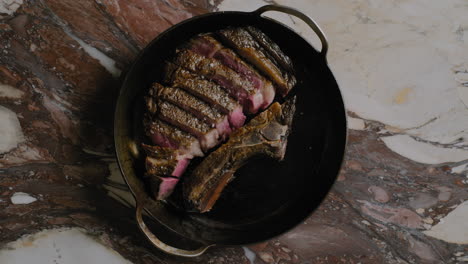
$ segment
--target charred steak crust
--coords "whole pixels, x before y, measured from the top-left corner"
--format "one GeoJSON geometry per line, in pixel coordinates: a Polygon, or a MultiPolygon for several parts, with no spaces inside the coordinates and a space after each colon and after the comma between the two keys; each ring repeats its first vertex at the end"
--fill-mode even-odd
{"type": "Polygon", "coordinates": [[[199,99],[183,90],[179,88],[171,87],[161,87],[158,92],[158,97],[175,105],[196,116],[201,120],[206,123],[212,125],[216,123],[220,119],[224,117],[217,109],[213,108],[207,103],[199,99]]]}
{"type": "Polygon", "coordinates": [[[245,29],[249,32],[252,37],[267,51],[283,69],[292,74],[294,73],[294,68],[291,59],[283,53],[278,45],[273,41],[264,33],[259,29],[252,26],[247,26],[245,29]]]}
{"type": "Polygon", "coordinates": [[[144,125],[147,135],[155,145],[171,148],[178,149],[190,157],[198,156],[200,157],[204,155],[201,149],[198,139],[191,135],[163,121],[156,117],[150,117],[146,116],[144,125]]]}
{"type": "Polygon", "coordinates": [[[286,151],[287,137],[290,131],[295,110],[294,103],[296,98],[291,98],[282,105],[275,102],[269,108],[252,119],[249,123],[235,131],[227,142],[220,147],[205,158],[186,179],[184,183],[183,190],[185,200],[189,202],[190,206],[197,211],[202,213],[210,210],[220,195],[225,186],[232,180],[236,171],[250,158],[256,155],[265,155],[279,160],[283,160],[286,151]]]}
{"type": "Polygon", "coordinates": [[[167,63],[165,69],[166,77],[165,82],[175,87],[183,89],[204,101],[228,116],[228,120],[232,128],[237,128],[243,125],[246,118],[242,110],[242,106],[234,99],[221,87],[215,83],[208,80],[199,75],[190,72],[172,63],[167,63]]]}
{"type": "Polygon", "coordinates": [[[259,69],[264,74],[270,78],[276,85],[280,93],[284,96],[292,89],[296,82],[295,77],[286,70],[281,68],[279,64],[270,53],[263,48],[245,28],[228,28],[217,32],[217,34],[221,40],[236,51],[239,55],[259,69]]]}
{"type": "MultiPolygon", "coordinates": [[[[216,59],[222,64],[231,69],[250,82],[256,90],[256,91],[262,95],[263,101],[260,106],[259,104],[260,109],[264,109],[270,105],[275,96],[275,91],[271,82],[259,74],[255,69],[238,57],[236,53],[231,50],[226,48],[210,34],[205,34],[191,39],[187,48],[203,56],[216,59]]],[[[252,109],[252,113],[258,111],[258,109],[252,109]]]]}
{"type": "Polygon", "coordinates": [[[159,98],[177,106],[192,114],[197,117],[197,118],[211,127],[215,127],[220,137],[225,138],[231,133],[231,129],[228,121],[228,117],[204,101],[194,96],[182,89],[173,87],[164,87],[160,85],[157,94],[159,98]]]}
{"type": "Polygon", "coordinates": [[[192,72],[203,76],[215,82],[226,90],[232,96],[239,101],[239,102],[248,113],[255,113],[263,103],[263,99],[262,94],[257,91],[250,82],[231,69],[225,66],[216,59],[206,57],[187,49],[179,50],[173,62],[178,65],[192,72]]]}
{"type": "Polygon", "coordinates": [[[251,27],[229,28],[213,33],[201,34],[193,38],[176,50],[175,56],[164,65],[163,83],[153,83],[144,98],[146,110],[143,120],[145,132],[154,145],[143,144],[142,147],[146,154],[145,163],[146,171],[145,176],[156,200],[164,200],[170,196],[179,180],[194,157],[200,157],[225,140],[229,140],[204,159],[201,163],[185,181],[183,188],[183,196],[198,212],[205,212],[211,209],[228,182],[232,180],[235,172],[246,160],[255,155],[266,155],[280,160],[284,157],[289,130],[294,112],[294,103],[291,98],[283,105],[275,103],[270,106],[277,93],[284,97],[295,84],[294,69],[291,61],[271,39],[258,29],[251,27]],[[268,109],[254,118],[245,126],[246,114],[255,114],[262,109],[268,109]]]}
{"type": "Polygon", "coordinates": [[[171,195],[178,181],[178,177],[180,177],[187,167],[189,162],[188,156],[182,154],[176,149],[142,144],[142,147],[145,151],[147,155],[145,161],[146,172],[145,177],[150,181],[151,185],[158,183],[158,188],[154,189],[152,187],[153,195],[156,199],[165,199],[171,195]]]}

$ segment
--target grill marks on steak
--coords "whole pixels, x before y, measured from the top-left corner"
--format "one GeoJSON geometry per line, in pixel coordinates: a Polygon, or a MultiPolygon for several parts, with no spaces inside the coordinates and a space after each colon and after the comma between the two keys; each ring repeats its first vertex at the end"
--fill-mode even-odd
{"type": "Polygon", "coordinates": [[[263,154],[279,159],[284,156],[287,136],[294,109],[282,106],[276,103],[269,107],[277,92],[285,96],[295,83],[291,61],[270,39],[259,30],[247,27],[223,30],[217,33],[220,38],[237,52],[227,48],[211,34],[206,34],[195,37],[177,51],[175,57],[164,66],[164,86],[155,82],[145,97],[147,112],[144,118],[144,126],[147,135],[156,146],[142,145],[147,155],[145,161],[146,175],[155,198],[159,200],[166,199],[173,191],[180,178],[194,157],[201,157],[208,151],[229,137],[228,142],[209,155],[195,170],[184,186],[184,197],[200,212],[208,211],[218,198],[223,188],[233,177],[234,172],[252,155],[263,154]],[[246,119],[245,113],[253,114],[268,107],[268,109],[243,126],[246,119]]]}
{"type": "Polygon", "coordinates": [[[197,117],[200,120],[211,126],[216,128],[220,136],[224,139],[231,133],[231,129],[228,120],[227,116],[222,113],[205,102],[183,90],[179,88],[169,87],[164,87],[158,84],[153,84],[156,86],[158,98],[169,102],[181,108],[197,117]]]}
{"type": "Polygon", "coordinates": [[[189,49],[203,56],[216,59],[224,65],[231,69],[250,82],[256,90],[262,94],[263,102],[260,106],[260,109],[264,109],[270,105],[275,96],[275,91],[271,82],[266,79],[257,72],[249,65],[242,60],[231,50],[226,48],[219,42],[207,33],[206,35],[202,35],[192,39],[189,44],[189,49]]]}
{"type": "Polygon", "coordinates": [[[163,120],[179,128],[184,131],[189,133],[197,137],[203,150],[207,150],[217,145],[219,136],[218,130],[200,120],[195,116],[184,110],[166,101],[160,100],[158,102],[158,117],[163,120]]]}
{"type": "Polygon", "coordinates": [[[263,96],[250,82],[231,69],[225,66],[217,60],[212,58],[208,58],[201,55],[190,50],[184,49],[178,52],[173,62],[181,67],[193,72],[201,75],[215,82],[219,85],[227,90],[229,94],[240,102],[246,112],[251,113],[256,113],[263,104],[263,96]]]}
{"type": "Polygon", "coordinates": [[[182,153],[186,155],[191,158],[196,156],[201,157],[204,155],[201,149],[199,140],[195,137],[181,130],[180,129],[161,120],[157,117],[153,116],[154,117],[145,117],[145,126],[146,134],[151,140],[154,144],[159,146],[177,149],[182,153]]]}
{"type": "Polygon", "coordinates": [[[203,78],[203,77],[188,71],[172,63],[167,63],[165,70],[165,82],[166,82],[174,86],[185,90],[204,101],[228,116],[229,122],[232,128],[237,128],[242,126],[246,118],[242,110],[242,106],[237,101],[230,97],[228,93],[221,87],[215,83],[203,78]]]}
{"type": "Polygon", "coordinates": [[[168,198],[172,193],[174,190],[179,180],[178,178],[167,177],[153,176],[149,176],[147,175],[150,186],[151,191],[152,190],[154,198],[158,200],[164,200],[168,198]]]}
{"type": "Polygon", "coordinates": [[[189,158],[178,150],[171,148],[142,144],[142,146],[145,151],[147,155],[145,164],[148,174],[160,176],[169,176],[180,177],[187,167],[189,158]]]}
{"type": "MultiPolygon", "coordinates": [[[[281,68],[279,65],[283,63],[278,63],[270,53],[261,46],[264,45],[268,45],[268,43],[259,44],[245,28],[228,28],[217,32],[218,36],[229,46],[233,48],[239,55],[255,66],[264,74],[270,78],[276,85],[279,91],[283,96],[286,95],[295,84],[296,80],[294,76],[286,70],[281,68]]],[[[269,52],[282,52],[278,49],[271,47],[269,52]]]]}
{"type": "Polygon", "coordinates": [[[183,90],[179,88],[171,87],[165,87],[161,85],[157,84],[158,88],[157,94],[160,99],[164,100],[176,105],[185,110],[193,114],[198,118],[208,124],[214,125],[222,116],[220,112],[213,108],[212,108],[206,103],[202,101],[183,90]]]}
{"type": "Polygon", "coordinates": [[[199,75],[190,72],[172,63],[167,63],[165,70],[166,74],[165,81],[177,87],[184,89],[198,97],[208,102],[226,114],[233,111],[237,108],[241,108],[240,104],[232,98],[229,95],[224,89],[215,83],[208,80],[199,75]]]}
{"type": "Polygon", "coordinates": [[[283,53],[278,45],[274,42],[265,34],[257,28],[248,25],[245,29],[249,32],[252,37],[268,52],[283,69],[293,75],[294,71],[292,62],[290,58],[283,53]]]}
{"type": "MultiPolygon", "coordinates": [[[[201,148],[205,151],[217,145],[220,139],[220,130],[225,137],[231,132],[230,128],[226,118],[222,118],[219,114],[219,123],[213,124],[209,124],[207,116],[203,115],[210,111],[205,107],[203,107],[204,102],[202,102],[196,98],[185,93],[183,91],[179,93],[168,94],[171,90],[166,90],[166,88],[155,82],[150,89],[151,98],[147,99],[148,108],[152,110],[155,109],[154,114],[160,119],[198,138],[199,139],[201,148]],[[179,99],[185,99],[190,101],[185,102],[179,99]],[[150,101],[155,105],[148,105],[150,101]],[[192,112],[197,112],[198,115],[192,113],[192,112]],[[202,119],[198,118],[197,115],[203,118],[202,119]],[[166,98],[170,98],[170,100],[166,100],[166,98]],[[183,110],[188,109],[189,111],[183,110]]],[[[211,115],[216,116],[216,112],[210,112],[211,115]]]]}

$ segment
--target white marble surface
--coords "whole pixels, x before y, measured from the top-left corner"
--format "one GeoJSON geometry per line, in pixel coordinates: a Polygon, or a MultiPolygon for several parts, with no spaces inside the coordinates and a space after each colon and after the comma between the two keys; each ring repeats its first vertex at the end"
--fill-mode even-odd
{"type": "Polygon", "coordinates": [[[45,230],[35,234],[25,236],[16,241],[9,244],[0,251],[0,263],[5,264],[30,264],[34,263],[41,264],[72,264],[95,263],[129,264],[130,262],[108,247],[97,237],[91,236],[81,229],[77,228],[68,229],[67,227],[62,229],[57,229],[45,230]]]}
{"type": "Polygon", "coordinates": [[[121,70],[117,68],[115,61],[97,49],[89,45],[79,38],[72,33],[70,31],[66,26],[63,26],[64,30],[67,34],[69,36],[76,41],[85,52],[95,59],[111,74],[116,78],[120,77],[121,70]]]}
{"type": "Polygon", "coordinates": [[[5,153],[15,148],[24,141],[24,137],[21,126],[18,119],[17,115],[11,110],[5,107],[1,106],[0,107],[0,154],[5,153]]]}
{"type": "Polygon", "coordinates": [[[34,197],[27,193],[21,192],[15,192],[11,197],[10,199],[12,204],[29,204],[34,202],[38,199],[34,197]]]}
{"type": "Polygon", "coordinates": [[[0,3],[0,16],[1,18],[1,14],[5,14],[10,15],[14,13],[23,3],[23,0],[1,0],[0,3]]]}
{"type": "Polygon", "coordinates": [[[425,234],[448,242],[462,244],[468,244],[468,201],[466,201],[459,205],[436,225],[429,230],[424,232],[425,234]]]}

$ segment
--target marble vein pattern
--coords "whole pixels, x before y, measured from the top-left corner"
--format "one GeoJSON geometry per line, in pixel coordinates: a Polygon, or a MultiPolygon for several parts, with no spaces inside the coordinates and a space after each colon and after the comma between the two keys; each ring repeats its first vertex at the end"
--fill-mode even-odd
{"type": "MultiPolygon", "coordinates": [[[[468,2],[464,0],[429,1],[419,0],[386,1],[382,0],[254,0],[250,1],[232,0],[133,0],[0,0],[0,263],[50,263],[71,264],[81,260],[103,263],[232,264],[381,263],[462,263],[468,261],[468,210],[468,2]],[[190,17],[208,12],[232,10],[251,11],[263,5],[272,3],[295,7],[315,19],[327,34],[330,44],[328,62],[340,86],[349,114],[349,143],[345,163],[334,187],[322,205],[304,222],[286,234],[268,241],[251,245],[213,248],[201,257],[186,259],[166,255],[152,247],[139,232],[134,220],[134,200],[121,177],[113,151],[112,120],[121,77],[140,50],[157,35],[172,25],[190,17]]],[[[266,15],[287,24],[320,50],[320,41],[304,23],[293,17],[269,11],[266,15]]]]}

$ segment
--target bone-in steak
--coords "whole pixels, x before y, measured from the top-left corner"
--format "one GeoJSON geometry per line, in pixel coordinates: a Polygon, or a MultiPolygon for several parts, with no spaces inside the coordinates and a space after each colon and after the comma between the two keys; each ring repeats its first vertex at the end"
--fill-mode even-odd
{"type": "Polygon", "coordinates": [[[290,60],[271,39],[256,28],[230,28],[214,33],[202,34],[194,37],[176,49],[175,56],[165,63],[161,83],[154,82],[145,96],[146,112],[144,116],[144,126],[146,134],[154,145],[141,145],[146,152],[145,165],[146,170],[145,177],[151,188],[154,198],[160,200],[168,199],[193,158],[208,155],[185,180],[182,191],[185,198],[194,209],[200,212],[205,212],[211,209],[227,183],[233,179],[233,173],[253,155],[265,155],[281,160],[285,153],[286,143],[294,112],[294,102],[291,98],[283,105],[276,103],[271,104],[277,94],[285,96],[295,84],[294,69],[290,60]],[[244,125],[249,114],[250,123],[244,125]],[[257,116],[251,116],[260,111],[265,110],[257,116]],[[224,142],[217,150],[212,149],[224,142]]]}
{"type": "Polygon", "coordinates": [[[295,110],[294,103],[296,98],[292,98],[282,105],[278,103],[274,103],[265,111],[261,113],[244,126],[233,133],[228,141],[215,151],[208,155],[196,169],[186,179],[184,183],[184,196],[194,209],[200,212],[206,212],[210,210],[220,195],[225,186],[231,181],[236,171],[250,158],[255,155],[266,155],[279,160],[283,159],[286,149],[287,138],[292,122],[295,110]]]}

